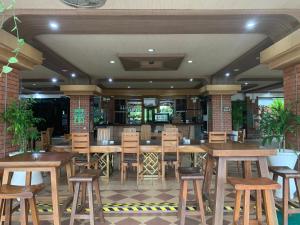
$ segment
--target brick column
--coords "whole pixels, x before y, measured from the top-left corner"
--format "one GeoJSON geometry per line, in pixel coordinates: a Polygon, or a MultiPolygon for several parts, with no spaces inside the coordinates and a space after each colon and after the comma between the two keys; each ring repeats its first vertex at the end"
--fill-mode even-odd
{"type": "Polygon", "coordinates": [[[210,115],[209,121],[212,125],[209,125],[209,131],[224,131],[228,132],[232,131],[232,124],[231,103],[231,95],[212,95],[211,98],[211,103],[209,103],[209,110],[210,108],[209,117],[210,115]],[[229,109],[229,111],[225,110],[223,109],[229,109]]]}
{"type": "MultiPolygon", "coordinates": [[[[4,74],[1,78],[0,76],[0,114],[4,113],[5,107],[5,102],[7,106],[12,102],[15,101],[19,98],[19,71],[17,70],[13,70],[12,72],[7,75],[4,74]]],[[[8,154],[8,153],[16,150],[16,146],[12,146],[12,136],[8,134],[5,130],[6,124],[2,121],[0,119],[0,150],[1,148],[0,154],[0,158],[3,157],[8,154]]]]}
{"type": "Polygon", "coordinates": [[[91,106],[91,102],[92,96],[84,95],[85,96],[75,95],[71,95],[70,98],[70,133],[75,132],[89,132],[93,130],[93,118],[91,114],[92,113],[91,106]],[[83,124],[76,124],[74,121],[74,110],[78,108],[83,108],[85,111],[85,119],[83,124]]]}

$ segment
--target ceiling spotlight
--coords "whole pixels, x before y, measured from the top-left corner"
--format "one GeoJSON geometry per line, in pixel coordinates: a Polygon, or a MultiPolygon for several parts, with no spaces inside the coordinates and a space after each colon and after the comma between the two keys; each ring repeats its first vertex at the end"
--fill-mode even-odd
{"type": "Polygon", "coordinates": [[[152,48],[151,48],[147,50],[149,51],[147,52],[154,52],[156,50],[152,48]]]}
{"type": "Polygon", "coordinates": [[[52,78],[52,83],[57,83],[58,79],[57,81],[57,78],[52,78]]]}
{"type": "Polygon", "coordinates": [[[175,86],[170,86],[171,89],[175,88],[173,87],[175,86]]]}
{"type": "Polygon", "coordinates": [[[229,77],[230,75],[230,73],[228,72],[224,74],[226,75],[224,76],[229,77]]]}
{"type": "Polygon", "coordinates": [[[153,83],[153,81],[149,81],[149,83],[153,83]]]}
{"type": "Polygon", "coordinates": [[[193,82],[193,78],[190,78],[189,81],[192,82],[193,82]]]}
{"type": "Polygon", "coordinates": [[[58,30],[59,28],[59,24],[58,23],[54,21],[50,21],[49,23],[49,27],[53,30],[58,30]]]}
{"type": "Polygon", "coordinates": [[[110,78],[107,80],[111,83],[113,80],[114,79],[110,78]]]}
{"type": "Polygon", "coordinates": [[[248,84],[248,82],[243,83],[247,86],[248,84]]]}
{"type": "Polygon", "coordinates": [[[62,72],[67,72],[69,70],[65,69],[62,69],[62,72]]]}
{"type": "Polygon", "coordinates": [[[74,78],[76,77],[76,74],[75,73],[71,73],[71,77],[74,78]]]}
{"type": "Polygon", "coordinates": [[[36,83],[31,84],[34,86],[36,86],[36,83]]]}
{"type": "Polygon", "coordinates": [[[188,64],[189,62],[190,64],[194,62],[192,60],[188,60],[188,64]]]}
{"type": "Polygon", "coordinates": [[[255,28],[256,24],[256,22],[252,20],[248,21],[246,24],[246,28],[249,30],[251,30],[255,28]]]}
{"type": "Polygon", "coordinates": [[[236,72],[238,72],[240,70],[237,68],[233,70],[236,72]]]}
{"type": "Polygon", "coordinates": [[[116,62],[114,60],[110,60],[110,64],[114,64],[116,62]]]}

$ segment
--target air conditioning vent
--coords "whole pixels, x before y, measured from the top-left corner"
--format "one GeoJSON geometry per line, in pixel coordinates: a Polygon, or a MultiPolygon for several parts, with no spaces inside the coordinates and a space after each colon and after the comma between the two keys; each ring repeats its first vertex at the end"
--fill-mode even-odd
{"type": "Polygon", "coordinates": [[[81,8],[97,8],[103,6],[106,2],[106,0],[61,0],[66,4],[74,7],[81,8]]]}

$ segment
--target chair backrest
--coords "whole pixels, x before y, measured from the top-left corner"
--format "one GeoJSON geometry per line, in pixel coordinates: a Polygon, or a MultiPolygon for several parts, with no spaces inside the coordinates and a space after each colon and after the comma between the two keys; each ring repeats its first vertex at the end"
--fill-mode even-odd
{"type": "Polygon", "coordinates": [[[52,139],[54,128],[47,128],[46,133],[47,131],[48,144],[51,145],[52,141],[52,139]]]}
{"type": "Polygon", "coordinates": [[[240,143],[244,143],[245,141],[245,129],[241,129],[243,130],[239,130],[238,133],[238,142],[240,143]]]}
{"type": "Polygon", "coordinates": [[[89,154],[90,152],[90,146],[89,133],[72,133],[72,151],[75,152],[85,154],[89,154]]]}
{"type": "Polygon", "coordinates": [[[110,140],[111,138],[111,129],[109,128],[98,128],[97,131],[97,141],[110,140]]]}
{"type": "Polygon", "coordinates": [[[177,132],[178,133],[179,132],[178,128],[174,127],[168,127],[167,129],[166,127],[164,131],[167,132],[172,132],[170,133],[174,132],[172,133],[177,132]]]}
{"type": "Polygon", "coordinates": [[[141,128],[141,140],[150,140],[151,138],[151,126],[149,125],[142,125],[141,128]]]}
{"type": "Polygon", "coordinates": [[[129,153],[134,154],[132,153],[139,154],[140,150],[140,137],[138,132],[123,132],[122,135],[122,145],[121,143],[122,154],[126,154],[129,153]]]}
{"type": "Polygon", "coordinates": [[[227,141],[227,136],[226,132],[209,132],[209,143],[226,143],[227,141]]]}
{"type": "Polygon", "coordinates": [[[41,145],[43,146],[41,146],[43,150],[47,150],[49,146],[49,142],[48,138],[47,131],[41,131],[41,145]]]}
{"type": "Polygon", "coordinates": [[[171,124],[164,124],[163,132],[164,130],[165,132],[167,128],[173,128],[177,127],[171,124]]]}
{"type": "Polygon", "coordinates": [[[129,128],[125,128],[124,127],[123,132],[127,133],[132,132],[136,132],[136,128],[132,127],[127,127],[129,128]]]}
{"type": "Polygon", "coordinates": [[[162,134],[162,153],[165,154],[163,153],[173,152],[177,153],[178,152],[179,136],[178,131],[173,132],[169,131],[163,131],[162,134]]]}

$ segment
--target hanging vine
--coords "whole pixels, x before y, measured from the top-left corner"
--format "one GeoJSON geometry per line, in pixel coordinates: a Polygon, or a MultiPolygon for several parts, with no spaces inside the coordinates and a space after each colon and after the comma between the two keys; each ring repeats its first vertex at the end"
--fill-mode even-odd
{"type": "Polygon", "coordinates": [[[15,35],[17,39],[17,46],[16,48],[12,50],[12,55],[7,59],[7,63],[6,64],[2,66],[2,69],[0,75],[1,78],[3,74],[7,74],[10,73],[13,69],[10,65],[18,63],[18,56],[21,50],[25,43],[24,39],[20,38],[19,31],[19,24],[21,23],[20,19],[16,16],[15,11],[16,0],[11,0],[4,2],[4,0],[0,0],[0,16],[1,14],[0,28],[2,29],[4,23],[7,18],[12,17],[13,21],[13,26],[11,30],[11,33],[15,34],[15,35]]]}

